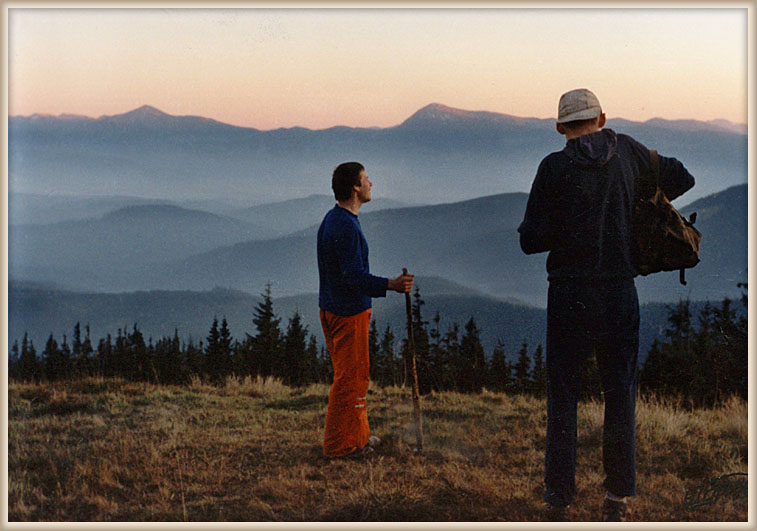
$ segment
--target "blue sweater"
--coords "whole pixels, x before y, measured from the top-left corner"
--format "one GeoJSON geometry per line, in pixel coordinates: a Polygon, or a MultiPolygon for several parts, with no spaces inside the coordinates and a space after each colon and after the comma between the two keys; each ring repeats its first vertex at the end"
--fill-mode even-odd
{"type": "Polygon", "coordinates": [[[337,205],[326,214],[319,228],[317,240],[317,253],[319,273],[319,307],[337,315],[344,316],[355,315],[371,307],[371,297],[385,297],[388,284],[388,278],[371,275],[369,271],[368,246],[359,223],[358,216],[337,205]]]}
{"type": "MultiPolygon", "coordinates": [[[[521,249],[527,254],[549,251],[547,262],[548,279],[630,279],[637,275],[631,256],[633,207],[636,196],[635,177],[649,172],[650,160],[647,148],[631,137],[616,133],[609,128],[569,140],[563,150],[549,155],[541,162],[531,189],[523,222],[519,228],[521,249]]],[[[694,185],[694,179],[682,164],[674,158],[660,156],[659,185],[669,200],[675,199],[694,185]]]]}

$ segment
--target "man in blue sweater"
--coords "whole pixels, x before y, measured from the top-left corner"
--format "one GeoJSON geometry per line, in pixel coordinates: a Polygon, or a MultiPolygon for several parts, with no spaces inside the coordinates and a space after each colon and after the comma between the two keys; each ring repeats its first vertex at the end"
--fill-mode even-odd
{"type": "MultiPolygon", "coordinates": [[[[625,499],[635,494],[635,410],[639,317],[639,310],[634,278],[637,274],[632,261],[632,222],[636,178],[650,170],[649,150],[632,138],[604,128],[606,118],[596,97],[590,90],[578,89],[566,93],[560,98],[556,128],[568,140],[563,150],[550,154],[542,160],[531,189],[524,219],[519,228],[521,249],[528,254],[548,251],[547,268],[549,282],[547,316],[547,435],[545,465],[545,496],[548,520],[567,520],[567,507],[574,501],[577,424],[577,404],[584,362],[594,352],[599,369],[605,405],[603,444],[604,485],[606,492],[601,514],[604,521],[625,521],[630,512],[625,499]]],[[[694,179],[678,160],[660,156],[659,185],[670,201],[694,186],[694,179]]]]}
{"type": "Polygon", "coordinates": [[[369,270],[368,247],[358,219],[358,212],[361,206],[371,200],[372,185],[363,166],[356,162],[348,162],[339,165],[333,172],[332,187],[337,203],[325,216],[318,231],[317,248],[319,275],[319,302],[321,323],[334,370],[334,379],[330,390],[323,449],[326,457],[341,457],[349,455],[367,455],[381,440],[370,435],[366,406],[366,395],[369,383],[369,353],[368,334],[371,315],[371,297],[385,297],[387,289],[403,293],[412,291],[413,275],[404,275],[391,279],[372,275],[369,270]]]}

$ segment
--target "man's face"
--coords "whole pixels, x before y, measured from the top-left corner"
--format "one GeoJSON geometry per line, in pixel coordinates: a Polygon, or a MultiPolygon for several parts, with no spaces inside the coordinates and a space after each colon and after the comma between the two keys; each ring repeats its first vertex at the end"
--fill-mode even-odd
{"type": "Polygon", "coordinates": [[[371,190],[373,183],[368,179],[367,174],[365,170],[361,170],[359,175],[360,175],[359,185],[355,185],[354,189],[356,190],[358,198],[361,203],[368,203],[371,199],[371,190]]]}

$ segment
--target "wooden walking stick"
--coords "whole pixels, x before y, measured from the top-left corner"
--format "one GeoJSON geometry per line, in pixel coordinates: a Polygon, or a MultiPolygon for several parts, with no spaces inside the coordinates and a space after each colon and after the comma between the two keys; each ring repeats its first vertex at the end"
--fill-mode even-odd
{"type": "MultiPolygon", "coordinates": [[[[417,371],[413,327],[411,301],[411,296],[409,292],[405,292],[407,324],[408,344],[408,351],[410,355],[412,375],[413,379],[412,388],[413,405],[416,428],[416,443],[417,441],[416,451],[420,452],[423,448],[423,436],[419,389],[417,371]]],[[[403,267],[403,276],[408,274],[407,269],[403,267]]]]}

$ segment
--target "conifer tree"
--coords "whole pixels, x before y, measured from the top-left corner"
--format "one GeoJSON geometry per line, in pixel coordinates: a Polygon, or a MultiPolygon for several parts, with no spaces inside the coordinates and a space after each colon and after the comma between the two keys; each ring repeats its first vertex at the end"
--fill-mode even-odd
{"type": "Polygon", "coordinates": [[[109,332],[105,338],[101,338],[95,352],[95,372],[97,376],[110,378],[115,376],[115,370],[113,356],[113,351],[112,338],[109,332]]]}
{"type": "Polygon", "coordinates": [[[377,325],[375,319],[371,319],[368,338],[369,350],[369,372],[371,381],[378,381],[378,372],[377,372],[379,353],[379,343],[377,325]]]}
{"type": "Polygon", "coordinates": [[[309,337],[308,343],[305,354],[305,368],[304,379],[305,383],[317,383],[322,381],[320,374],[318,351],[318,344],[315,336],[311,334],[309,337]]]}
{"type": "Polygon", "coordinates": [[[82,348],[82,356],[85,361],[85,370],[86,374],[90,375],[94,374],[94,362],[93,358],[94,350],[92,345],[92,341],[90,335],[91,332],[89,322],[85,327],[85,337],[82,343],[81,350],[82,348]]]}
{"type": "Polygon", "coordinates": [[[10,350],[9,355],[9,363],[8,372],[10,380],[16,380],[20,379],[18,369],[18,363],[20,355],[19,350],[18,340],[15,340],[13,345],[10,350]]]}
{"type": "Polygon", "coordinates": [[[540,397],[546,396],[547,388],[547,373],[544,361],[543,349],[540,343],[535,350],[532,374],[533,390],[535,396],[540,397]]]}
{"type": "Polygon", "coordinates": [[[25,332],[22,342],[21,350],[18,363],[18,376],[21,381],[39,381],[41,374],[40,368],[35,349],[32,343],[28,338],[25,332]]]}
{"type": "Polygon", "coordinates": [[[146,344],[142,333],[138,328],[137,323],[134,323],[132,331],[128,338],[130,357],[134,362],[135,369],[132,378],[138,381],[149,381],[153,378],[151,363],[146,344]]]}
{"type": "Polygon", "coordinates": [[[120,327],[117,331],[117,333],[114,350],[115,365],[115,373],[125,379],[133,380],[135,374],[133,361],[129,349],[128,339],[126,335],[126,329],[124,326],[123,331],[120,327]]]}
{"type": "Polygon", "coordinates": [[[506,360],[504,342],[500,338],[493,350],[490,363],[488,387],[493,390],[502,392],[507,389],[510,381],[510,368],[506,360]]]}
{"type": "Polygon", "coordinates": [[[530,372],[530,359],[528,355],[528,345],[525,339],[518,353],[518,357],[514,368],[515,384],[515,389],[517,393],[527,393],[531,388],[531,381],[529,376],[530,372]]]}
{"type": "Polygon", "coordinates": [[[464,360],[461,359],[460,353],[459,330],[459,325],[455,322],[449,327],[442,340],[449,364],[450,369],[449,374],[450,390],[461,391],[460,379],[464,371],[464,360]]]}
{"type": "MultiPolygon", "coordinates": [[[[421,295],[419,287],[416,286],[411,307],[411,313],[413,325],[413,333],[416,361],[416,370],[418,378],[419,391],[422,395],[430,392],[429,375],[430,369],[428,360],[429,354],[429,338],[426,326],[428,323],[422,319],[422,306],[426,304],[421,295]]],[[[406,369],[411,371],[408,358],[405,355],[406,369]]],[[[412,380],[412,376],[409,372],[406,376],[408,382],[412,380]]],[[[407,345],[405,345],[405,350],[407,349],[407,345]]]]}
{"type": "Polygon", "coordinates": [[[377,373],[376,380],[381,386],[400,385],[400,371],[395,354],[395,337],[388,323],[379,342],[379,353],[377,363],[377,373]]]}
{"type": "Polygon", "coordinates": [[[286,334],[284,340],[284,344],[283,353],[284,363],[280,374],[287,385],[301,386],[306,383],[306,369],[307,327],[303,326],[300,313],[297,310],[289,320],[286,334]]]}
{"type": "Polygon", "coordinates": [[[262,295],[263,299],[256,307],[253,321],[258,333],[252,337],[249,343],[251,359],[251,364],[256,373],[265,376],[273,375],[279,372],[282,346],[282,335],[279,327],[280,319],[274,314],[270,282],[262,295]]]}
{"type": "Polygon", "coordinates": [[[333,366],[330,359],[330,355],[325,345],[320,348],[318,359],[319,375],[319,381],[328,384],[332,382],[333,378],[333,366]]]}
{"type": "Polygon", "coordinates": [[[219,332],[217,316],[214,316],[210,331],[206,339],[205,354],[204,373],[214,385],[219,385],[222,383],[221,352],[220,341],[221,337],[219,332]]]}
{"type": "Polygon", "coordinates": [[[72,345],[72,358],[74,370],[74,377],[81,377],[85,375],[86,367],[87,363],[82,354],[82,344],[80,322],[75,322],[72,345]]]}
{"type": "Polygon", "coordinates": [[[57,378],[61,380],[69,379],[72,374],[72,359],[71,350],[68,344],[66,335],[64,333],[63,337],[63,341],[60,348],[60,366],[59,364],[60,371],[57,378]]]}
{"type": "Polygon", "coordinates": [[[487,378],[484,350],[480,340],[480,332],[477,327],[474,319],[472,316],[465,327],[465,333],[462,338],[460,344],[460,356],[463,362],[461,368],[460,382],[463,392],[469,392],[480,393],[487,378]]]}
{"type": "Polygon", "coordinates": [[[51,332],[42,355],[43,370],[45,378],[49,381],[54,381],[60,379],[64,370],[63,367],[62,353],[51,332]]]}
{"type": "Polygon", "coordinates": [[[438,310],[431,321],[432,325],[429,330],[428,335],[429,339],[428,354],[428,373],[427,378],[432,389],[438,391],[452,388],[452,384],[449,380],[448,372],[450,368],[448,360],[442,342],[442,336],[440,330],[440,324],[441,318],[438,310]]]}
{"type": "Polygon", "coordinates": [[[203,343],[200,341],[198,345],[195,345],[191,335],[184,349],[184,353],[183,357],[187,366],[186,377],[189,382],[193,376],[202,377],[204,373],[204,357],[203,353],[204,349],[203,343]]]}
{"type": "Polygon", "coordinates": [[[219,332],[219,340],[218,344],[219,352],[219,359],[220,371],[223,381],[233,373],[233,354],[234,350],[233,339],[231,335],[226,317],[224,315],[219,332]]]}

